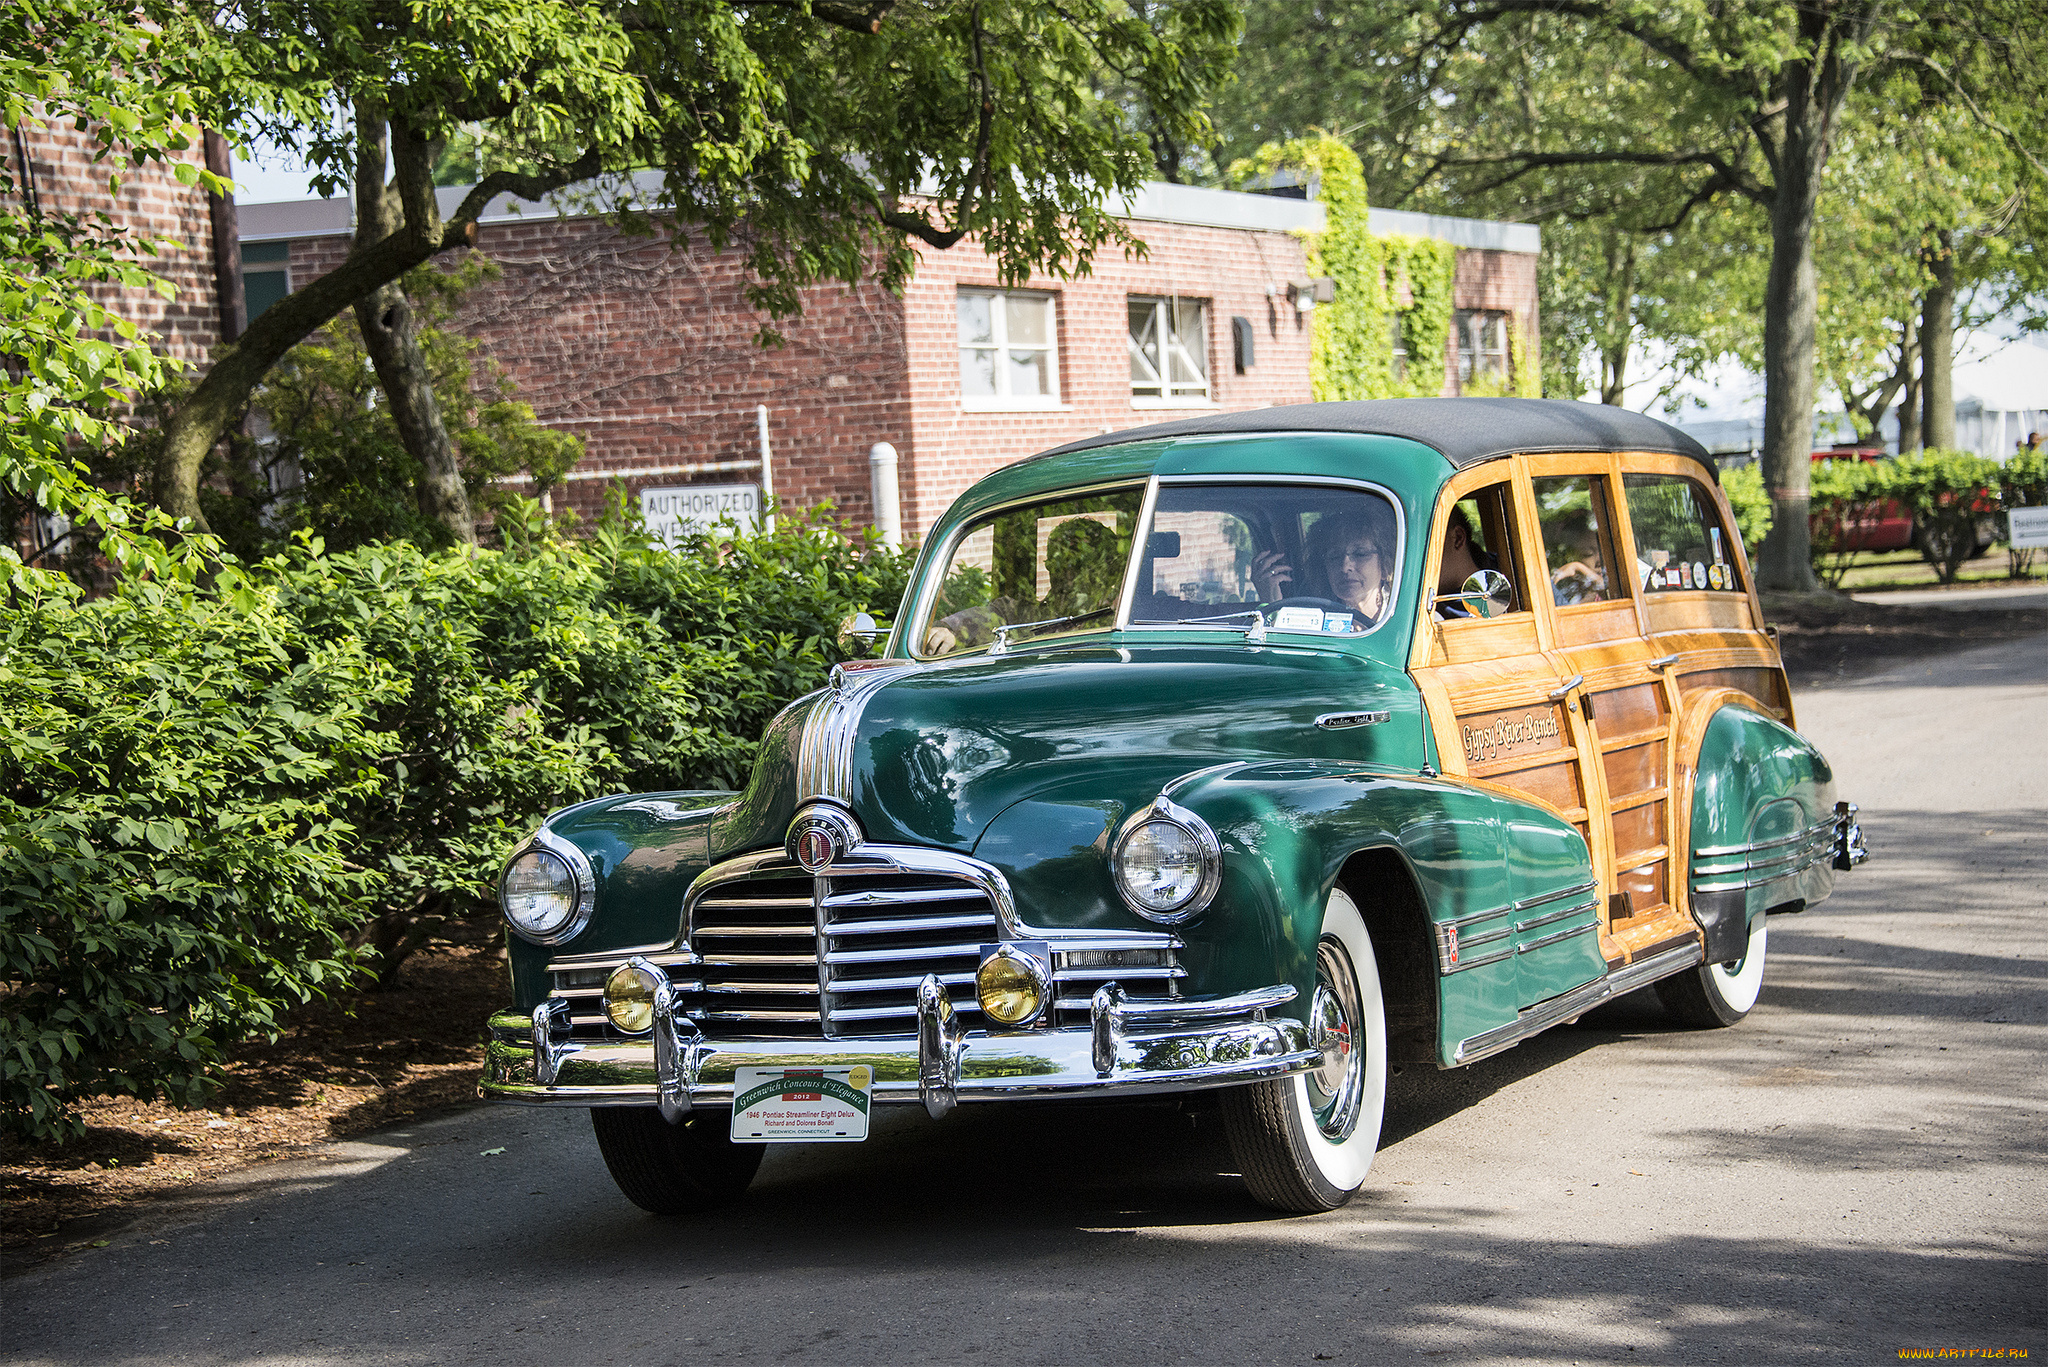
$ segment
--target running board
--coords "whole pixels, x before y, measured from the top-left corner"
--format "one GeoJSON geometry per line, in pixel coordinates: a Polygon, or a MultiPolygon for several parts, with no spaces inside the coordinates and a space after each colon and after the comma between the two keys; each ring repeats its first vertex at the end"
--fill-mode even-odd
{"type": "Polygon", "coordinates": [[[1704,952],[1697,940],[1665,952],[1631,963],[1592,982],[1520,1011],[1516,1019],[1462,1041],[1454,1052],[1454,1066],[1462,1066],[1501,1052],[1548,1028],[1574,1018],[1599,1005],[1702,962],[1704,952]]]}

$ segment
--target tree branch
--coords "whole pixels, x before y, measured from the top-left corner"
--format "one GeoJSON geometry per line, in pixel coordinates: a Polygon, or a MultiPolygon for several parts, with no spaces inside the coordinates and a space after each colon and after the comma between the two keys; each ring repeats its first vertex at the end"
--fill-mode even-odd
{"type": "Polygon", "coordinates": [[[1715,178],[1726,188],[1767,206],[1773,193],[1745,174],[1717,152],[1594,152],[1508,153],[1485,157],[1437,158],[1437,167],[1505,165],[1514,169],[1478,187],[1476,193],[1487,193],[1540,169],[1569,166],[1606,165],[1674,166],[1701,165],[1715,171],[1715,178]]]}
{"type": "Polygon", "coordinates": [[[805,12],[827,23],[864,35],[880,33],[884,19],[894,7],[895,0],[881,0],[864,10],[826,0],[733,0],[734,6],[765,5],[805,12]]]}

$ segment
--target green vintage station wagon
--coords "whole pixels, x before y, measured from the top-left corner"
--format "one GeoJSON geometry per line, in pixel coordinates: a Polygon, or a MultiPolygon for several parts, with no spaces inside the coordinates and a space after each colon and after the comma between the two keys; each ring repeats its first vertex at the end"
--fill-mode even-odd
{"type": "Polygon", "coordinates": [[[933,530],[886,648],[790,706],[770,727],[746,790],[619,795],[560,810],[512,855],[501,878],[517,1006],[493,1016],[482,1096],[498,1102],[591,1108],[598,1146],[624,1194],[651,1212],[686,1213],[743,1191],[769,1142],[859,1142],[875,1105],[918,1104],[939,1118],[961,1103],[1214,1092],[1251,1193],[1284,1211],[1334,1208],[1363,1184],[1377,1144],[1390,1066],[1467,1066],[1619,995],[1650,986],[1680,1020],[1706,1028],[1740,1021],[1761,991],[1769,914],[1814,906],[1865,853],[1853,806],[1836,802],[1829,765],[1794,729],[1792,698],[1712,462],[1696,443],[1659,422],[1610,408],[1527,399],[1327,403],[1209,416],[1080,441],[999,471],[967,491],[933,530]]]}

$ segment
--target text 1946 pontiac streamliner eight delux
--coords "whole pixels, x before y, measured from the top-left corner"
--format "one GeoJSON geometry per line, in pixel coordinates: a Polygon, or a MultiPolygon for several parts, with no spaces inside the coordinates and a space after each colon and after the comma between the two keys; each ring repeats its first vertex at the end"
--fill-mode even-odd
{"type": "Polygon", "coordinates": [[[861,1139],[873,1104],[919,1102],[936,1118],[961,1102],[1213,1092],[1252,1194],[1281,1210],[1327,1210],[1359,1188],[1375,1153],[1389,1066],[1468,1064],[1648,985],[1689,1025],[1732,1025],[1758,1000],[1770,913],[1814,906],[1864,853],[1853,805],[1836,803],[1829,765],[1793,728],[1792,698],[1713,465],[1698,444],[1658,422],[1607,407],[1530,400],[1444,399],[1308,405],[1196,418],[1078,442],[996,472],[967,491],[933,530],[883,655],[847,665],[771,724],[746,791],[619,795],[560,810],[511,857],[501,879],[517,1008],[494,1015],[482,1095],[499,1102],[590,1107],[601,1153],[626,1196],[656,1213],[692,1211],[744,1190],[768,1141],[861,1139]]]}

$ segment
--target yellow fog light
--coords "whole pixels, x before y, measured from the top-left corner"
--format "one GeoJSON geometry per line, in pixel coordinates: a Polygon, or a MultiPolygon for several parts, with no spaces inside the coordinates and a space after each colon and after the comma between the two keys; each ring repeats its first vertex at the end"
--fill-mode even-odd
{"type": "Polygon", "coordinates": [[[1048,978],[1044,967],[1037,959],[1005,943],[988,953],[976,975],[977,992],[984,1016],[1002,1026],[1020,1026],[1033,1020],[1043,1009],[1048,993],[1048,978]]]}
{"type": "Polygon", "coordinates": [[[615,970],[607,981],[605,989],[605,1007],[608,1018],[617,1029],[628,1034],[647,1033],[653,1026],[655,995],[665,980],[649,967],[638,962],[629,962],[615,970]]]}

